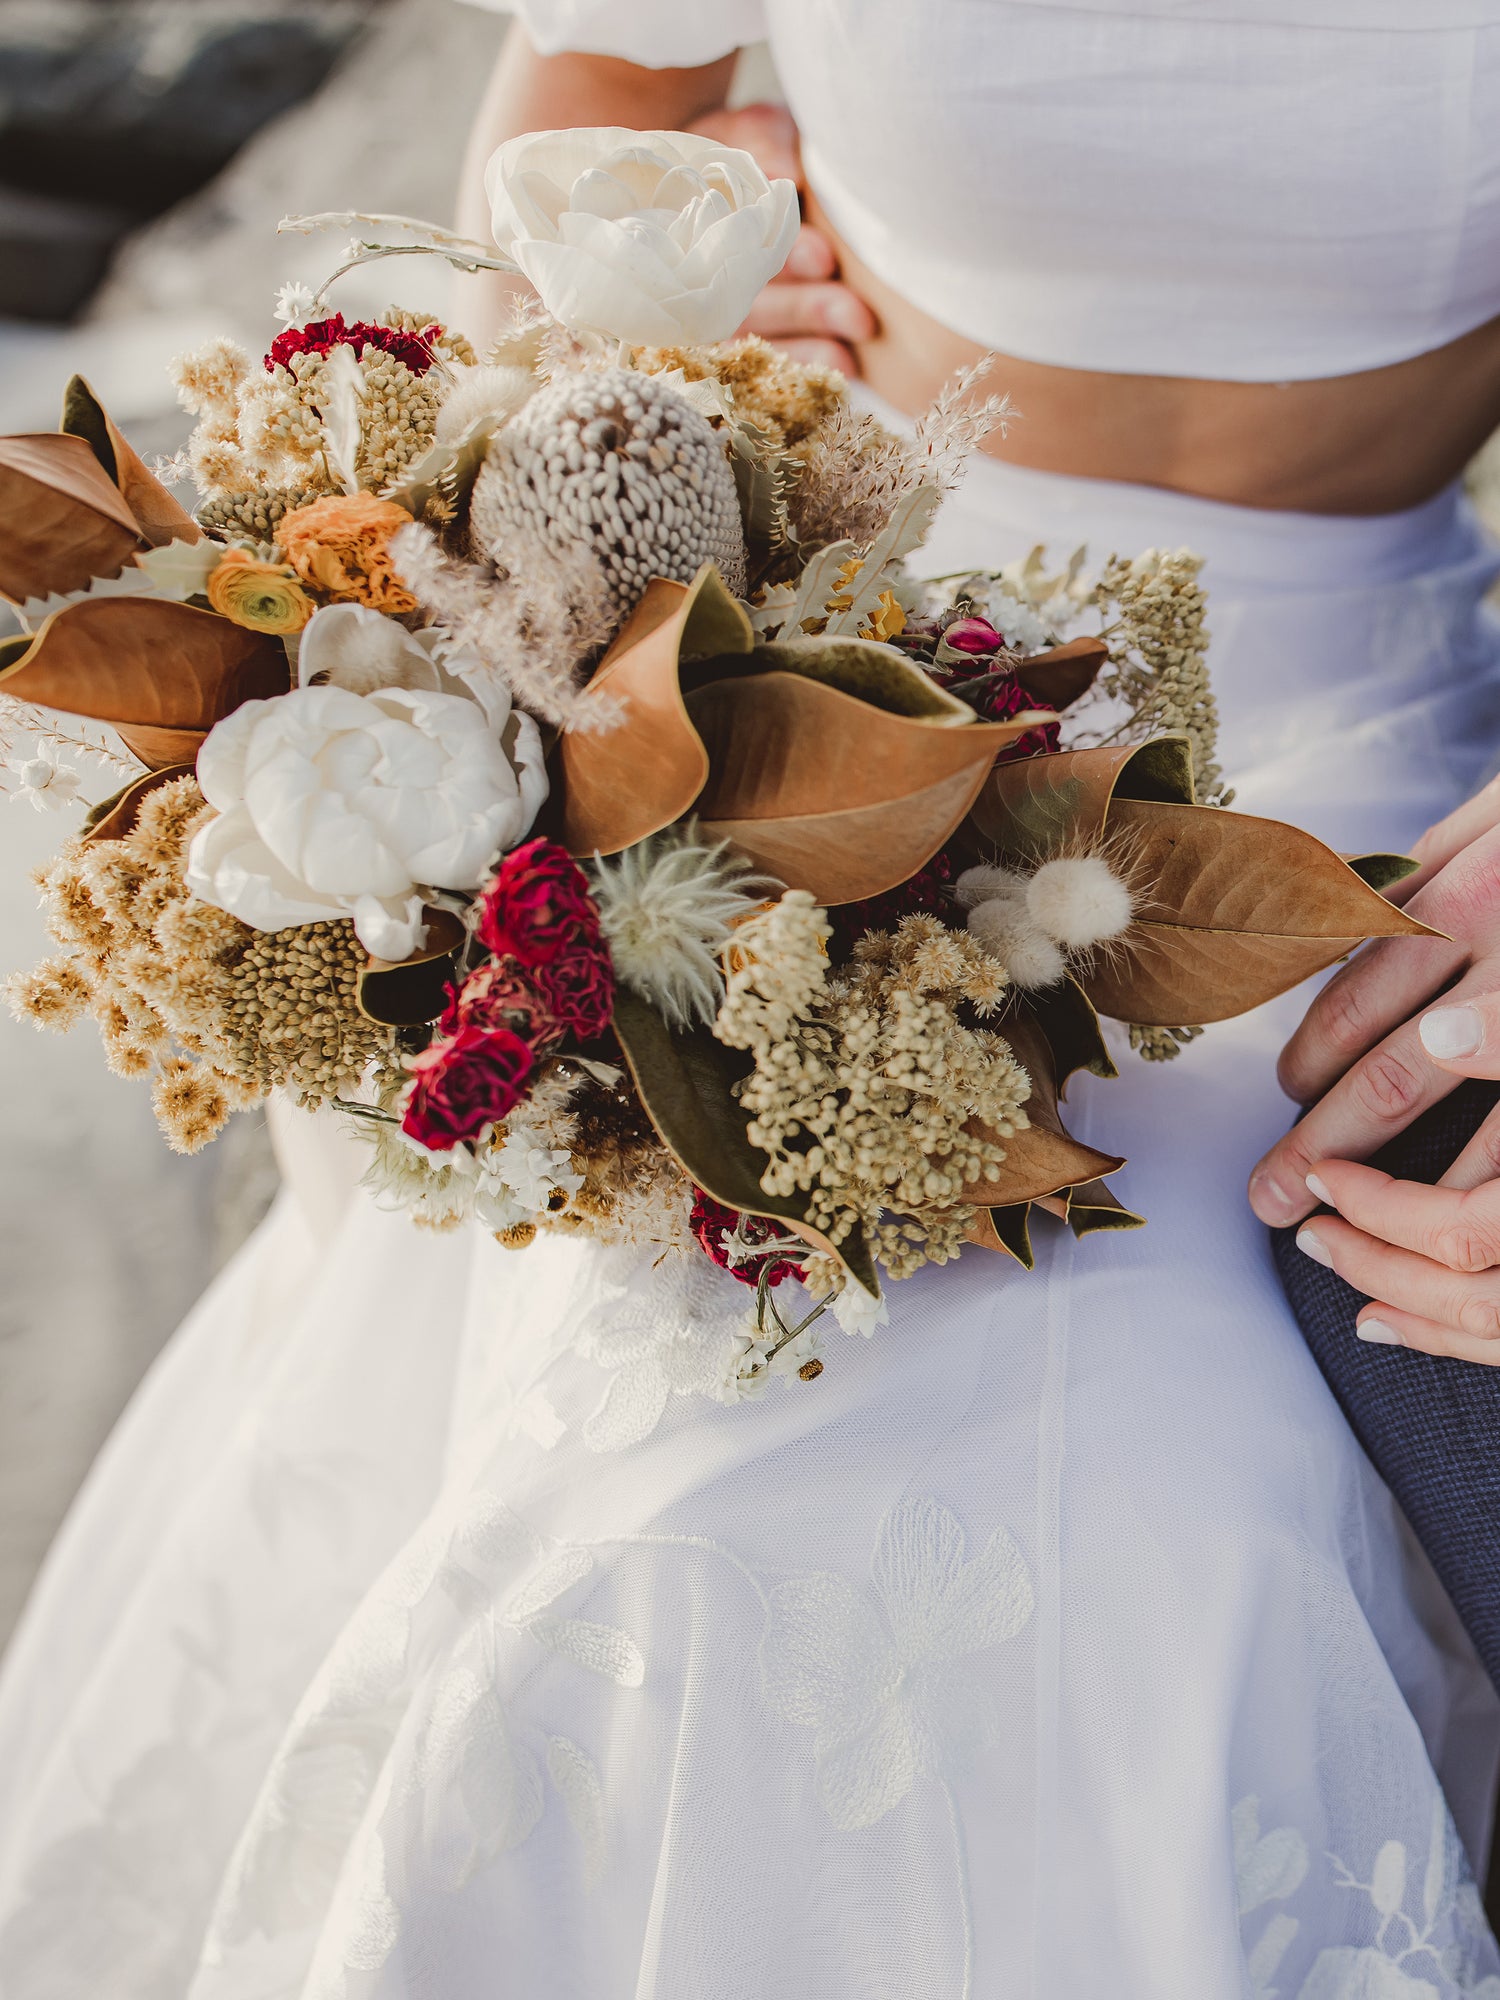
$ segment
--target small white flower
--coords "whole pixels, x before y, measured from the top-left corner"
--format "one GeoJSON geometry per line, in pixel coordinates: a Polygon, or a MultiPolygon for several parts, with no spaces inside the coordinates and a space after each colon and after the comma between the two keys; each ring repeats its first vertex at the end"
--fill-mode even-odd
{"type": "Polygon", "coordinates": [[[823,1330],[821,1324],[815,1321],[775,1352],[770,1361],[771,1372],[784,1376],[794,1376],[811,1361],[820,1359],[823,1351],[823,1330]]]}
{"type": "Polygon", "coordinates": [[[799,227],[798,197],[791,180],[770,181],[748,153],[680,132],[574,128],[521,135],[501,146],[488,163],[485,179],[495,241],[538,290],[549,312],[571,330],[635,344],[710,343],[730,338],[758,293],[784,264],[799,227]]]}
{"type": "Polygon", "coordinates": [[[75,769],[57,760],[49,749],[42,747],[37,755],[12,767],[19,786],[13,794],[14,799],[24,799],[40,812],[53,811],[66,807],[75,800],[81,783],[80,775],[75,769]]]}
{"type": "Polygon", "coordinates": [[[730,1406],[764,1399],[769,1383],[770,1371],[766,1364],[770,1349],[764,1340],[752,1338],[739,1343],[732,1354],[717,1392],[717,1400],[730,1406]]]}
{"type": "Polygon", "coordinates": [[[533,1215],[546,1211],[552,1193],[559,1190],[572,1193],[583,1185],[583,1176],[572,1170],[570,1153],[565,1149],[546,1149],[524,1134],[510,1134],[492,1157],[491,1170],[502,1180],[522,1209],[533,1215]]]}
{"type": "Polygon", "coordinates": [[[289,325],[296,325],[306,318],[315,304],[315,297],[309,287],[299,280],[292,280],[282,285],[277,292],[274,315],[277,320],[289,325]]]}
{"type": "Polygon", "coordinates": [[[1000,1737],[994,1669],[976,1659],[1019,1633],[1031,1617],[1034,1598],[1028,1567],[1007,1530],[997,1527],[978,1556],[968,1561],[963,1527],[947,1508],[929,1497],[901,1501],[880,1524],[872,1564],[873,1591],[829,1571],[796,1576],[770,1591],[760,1657],[767,1703],[788,1721],[813,1730],[818,1790],[827,1815],[844,1831],[875,1824],[907,1795],[920,1775],[957,1776],[1000,1737]]]}
{"type": "Polygon", "coordinates": [[[867,1291],[851,1277],[846,1277],[843,1289],[828,1301],[829,1309],[844,1333],[871,1337],[878,1328],[889,1323],[889,1312],[886,1300],[867,1291]]]}
{"type": "Polygon", "coordinates": [[[1065,950],[1085,950],[1119,936],[1130,926],[1134,912],[1130,888],[1101,855],[1062,856],[1043,863],[1032,876],[1025,892],[1028,913],[1046,934],[1065,950]]]}

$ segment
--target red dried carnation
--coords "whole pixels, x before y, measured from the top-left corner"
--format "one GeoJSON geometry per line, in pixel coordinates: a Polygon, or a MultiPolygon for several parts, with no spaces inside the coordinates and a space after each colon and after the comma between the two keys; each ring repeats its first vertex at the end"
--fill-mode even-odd
{"type": "Polygon", "coordinates": [[[469,974],[460,985],[450,988],[448,1004],[438,1024],[441,1035],[450,1036],[466,1025],[486,1029],[508,1029],[535,1047],[557,1038],[561,1028],[533,984],[524,978],[514,958],[488,961],[469,974]]]}
{"type": "Polygon", "coordinates": [[[807,1247],[799,1238],[766,1217],[743,1214],[721,1204],[703,1190],[695,1187],[690,1223],[694,1237],[710,1260],[746,1285],[757,1286],[764,1274],[771,1287],[802,1273],[800,1259],[805,1256],[807,1247]],[[727,1243],[738,1227],[742,1242],[770,1247],[784,1244],[795,1249],[798,1259],[755,1257],[745,1262],[731,1263],[727,1243]]]}
{"type": "MultiPolygon", "coordinates": [[[[1033,698],[1014,676],[1000,676],[983,689],[975,690],[973,699],[976,710],[986,721],[999,722],[1027,710],[1045,710],[1052,714],[1051,705],[1033,698]]],[[[997,762],[1013,761],[1058,750],[1060,740],[1060,721],[1054,720],[1030,730],[998,753],[997,762]]]]}
{"type": "Polygon", "coordinates": [[[579,940],[576,948],[532,969],[531,977],[548,1016],[562,1030],[569,1030],[585,1041],[603,1034],[613,1017],[614,981],[612,962],[603,943],[579,940]]]}
{"type": "Polygon", "coordinates": [[[393,356],[417,376],[425,374],[435,360],[431,343],[443,332],[440,323],[433,323],[417,334],[361,320],[347,325],[341,313],[325,319],[289,329],[276,337],[264,362],[268,372],[279,364],[285,366],[299,353],[328,354],[334,346],[349,345],[361,356],[366,346],[373,346],[393,356]]]}
{"type": "Polygon", "coordinates": [[[447,1151],[461,1141],[476,1139],[487,1124],[502,1120],[520,1101],[533,1066],[533,1052],[526,1042],[507,1028],[486,1029],[469,1024],[447,1038],[436,1040],[412,1062],[413,1087],[402,1117],[402,1130],[432,1151],[447,1151]]]}
{"type": "Polygon", "coordinates": [[[596,908],[583,873],[561,845],[538,838],[505,855],[481,900],[477,936],[498,957],[513,956],[523,974],[531,978],[540,965],[548,964],[578,946],[604,951],[596,908]]]}

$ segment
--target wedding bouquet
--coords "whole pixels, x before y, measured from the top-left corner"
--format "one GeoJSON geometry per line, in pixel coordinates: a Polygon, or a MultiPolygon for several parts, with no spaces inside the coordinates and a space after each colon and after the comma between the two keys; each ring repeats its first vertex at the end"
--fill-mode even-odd
{"type": "Polygon", "coordinates": [[[200,498],[190,517],[76,379],[57,435],[0,439],[0,584],[23,628],[0,648],[0,712],[18,793],[44,805],[73,799],[88,759],[115,763],[123,780],[38,878],[59,954],[10,986],[16,1012],[50,1028],[93,1014],[113,1068],[148,1078],[170,1144],[190,1152],[273,1088],[345,1115],[371,1143],[370,1185],[429,1225],[476,1219],[514,1247],[551,1228],[709,1257],[755,1288],[754,1318],[727,1392],[822,1367],[808,1326],[822,1308],[866,1332],[881,1314],[880,1284],[979,1243],[1030,1264],[1029,1215],[1040,1206],[1078,1231],[1135,1224],[1106,1184],[1122,1160],[1069,1137],[1058,1106],[1075,1071],[1115,1075],[1098,1016],[1115,1017],[1148,1057],[1280,992],[1372,936],[1421,930],[1378,894],[1401,863],[1347,863],[1298,830],[1228,812],[1216,762],[1199,565],[1186,553],[1014,568],[923,584],[910,566],[965,456],[1007,411],[964,378],[904,437],[856,410],[841,379],[731,334],[796,233],[796,194],[740,153],[682,134],[567,131],[512,141],[488,170],[498,253],[402,218],[312,217],[359,232],[339,271],[402,251],[525,274],[540,297],[484,357],[441,321],[398,309],[352,324],[297,286],[282,292],[282,330],[261,362],[222,340],[178,362],[178,393],[199,419],[183,465],[200,498]],[[787,1279],[807,1288],[798,1312],[777,1303],[787,1279]]]}

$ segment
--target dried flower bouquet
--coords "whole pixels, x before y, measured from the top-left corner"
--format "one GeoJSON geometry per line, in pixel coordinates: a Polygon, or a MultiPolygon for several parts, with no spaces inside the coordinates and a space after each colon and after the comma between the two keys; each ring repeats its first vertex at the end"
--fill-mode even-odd
{"type": "Polygon", "coordinates": [[[865,1332],[883,1315],[879,1283],[982,1244],[1029,1265],[1033,1208],[1085,1231],[1136,1223],[1106,1185],[1121,1159],[1072,1140],[1058,1110],[1073,1072],[1113,1075],[1101,1013],[1153,1058],[1332,962],[1366,937],[1421,930],[1377,892],[1402,869],[1387,856],[1351,866],[1296,829],[1230,813],[1216,762],[1199,563],[1185,551],[1047,573],[1041,553],[1004,571],[918,583],[909,566],[967,453],[1007,411],[964,379],[905,437],[857,411],[840,379],[729,335],[792,241],[796,197],[741,154],[681,134],[537,134],[501,149],[488,174],[499,254],[401,218],[313,217],[359,230],[342,268],[405,251],[525,272],[541,298],[484,357],[440,321],[399,310],[353,324],[294,287],[263,363],[221,340],[178,363],[178,393],[199,419],[185,458],[200,500],[190,517],[76,379],[57,435],[0,440],[0,584],[25,628],[0,648],[0,727],[18,797],[65,805],[91,756],[126,779],[39,877],[57,955],[10,987],[16,1012],[50,1028],[93,1014],[115,1069],[149,1078],[168,1141],[189,1152],[273,1088],[340,1110],[371,1143],[370,1185],[431,1226],[476,1219],[518,1248],[546,1227],[710,1257],[755,1289],[753,1312],[724,1394],[754,1392],[772,1372],[816,1375],[818,1311],[865,1332]]]}

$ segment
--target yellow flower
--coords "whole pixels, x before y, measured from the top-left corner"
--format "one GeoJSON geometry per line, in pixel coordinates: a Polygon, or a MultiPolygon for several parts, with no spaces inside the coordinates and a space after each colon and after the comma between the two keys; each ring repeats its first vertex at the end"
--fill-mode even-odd
{"type": "Polygon", "coordinates": [[[244,627],[276,636],[300,632],[316,608],[288,566],[268,563],[240,549],[229,548],[209,576],[205,591],[213,611],[244,627]]]}
{"type": "Polygon", "coordinates": [[[327,495],[286,513],[278,526],[278,538],[291,565],[304,582],[327,598],[358,603],[391,616],[415,610],[417,601],[398,579],[388,548],[393,535],[411,522],[411,515],[397,503],[362,491],[346,495],[327,495]]]}
{"type": "Polygon", "coordinates": [[[880,593],[877,599],[877,611],[861,628],[859,636],[880,641],[886,641],[902,633],[906,626],[906,613],[891,591],[887,590],[880,593]]]}

